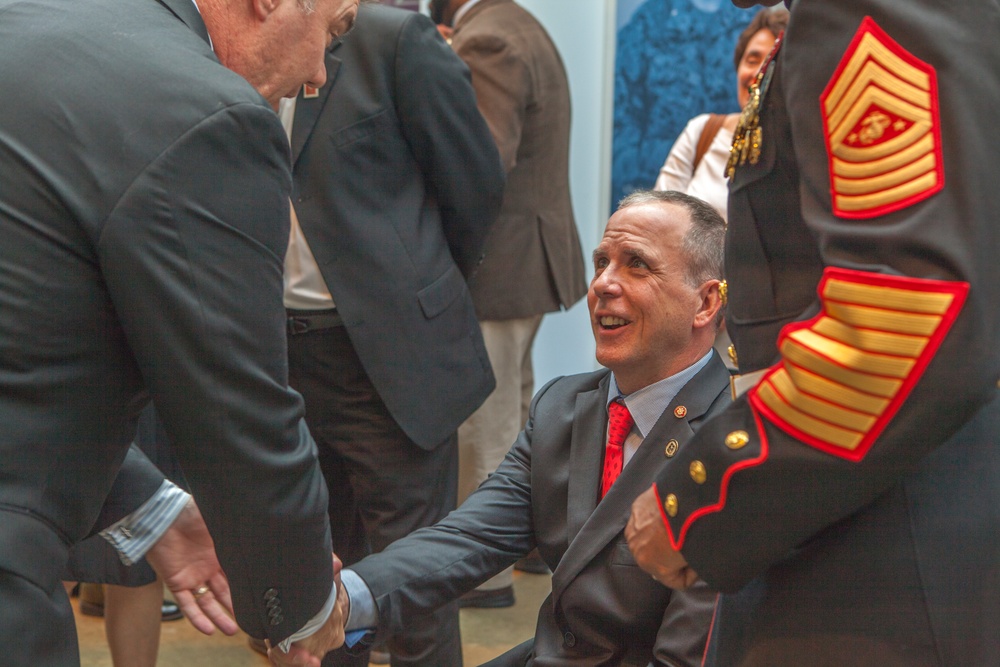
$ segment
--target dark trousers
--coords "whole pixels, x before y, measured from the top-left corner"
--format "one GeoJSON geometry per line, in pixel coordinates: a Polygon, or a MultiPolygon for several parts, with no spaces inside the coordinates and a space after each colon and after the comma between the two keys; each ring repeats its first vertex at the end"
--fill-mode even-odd
{"type": "MultiPolygon", "coordinates": [[[[290,384],[305,397],[306,422],[318,446],[320,463],[329,489],[331,524],[334,550],[347,566],[419,528],[434,524],[455,507],[457,488],[457,445],[455,435],[428,452],[411,441],[392,418],[363,369],[343,326],[288,336],[290,384]]],[[[452,603],[431,613],[406,620],[406,631],[388,640],[393,666],[462,666],[457,603],[452,603]]],[[[367,666],[369,656],[351,657],[338,650],[323,660],[323,666],[367,666]]],[[[415,401],[433,400],[433,396],[414,396],[415,401]]]]}

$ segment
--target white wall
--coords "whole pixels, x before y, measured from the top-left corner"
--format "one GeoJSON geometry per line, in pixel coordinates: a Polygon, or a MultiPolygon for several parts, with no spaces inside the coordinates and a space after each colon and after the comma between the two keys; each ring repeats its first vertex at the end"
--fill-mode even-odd
{"type": "MultiPolygon", "coordinates": [[[[589,279],[591,272],[590,255],[602,235],[609,208],[615,25],[615,0],[517,0],[545,26],[559,49],[567,69],[573,104],[571,144],[571,185],[574,209],[589,279]]],[[[534,347],[535,389],[555,376],[592,370],[598,367],[594,357],[594,346],[585,299],[568,311],[546,315],[534,347]]]]}

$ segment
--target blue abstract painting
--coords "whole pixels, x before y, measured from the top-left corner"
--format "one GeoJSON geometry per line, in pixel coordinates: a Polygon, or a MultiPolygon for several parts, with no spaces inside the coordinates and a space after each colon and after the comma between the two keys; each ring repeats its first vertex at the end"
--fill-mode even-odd
{"type": "Polygon", "coordinates": [[[725,113],[737,111],[735,70],[732,61],[736,38],[753,16],[754,11],[735,8],[728,0],[619,0],[615,74],[612,182],[612,208],[622,196],[635,190],[651,188],[670,148],[690,118],[706,112],[725,113]]]}

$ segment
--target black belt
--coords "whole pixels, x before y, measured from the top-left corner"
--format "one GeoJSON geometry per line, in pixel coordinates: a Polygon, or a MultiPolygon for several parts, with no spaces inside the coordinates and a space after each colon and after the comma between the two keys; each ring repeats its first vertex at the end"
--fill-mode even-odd
{"type": "Polygon", "coordinates": [[[334,309],[312,311],[308,310],[300,310],[286,309],[287,317],[287,327],[289,335],[298,335],[313,331],[342,327],[344,325],[342,316],[334,309]]]}

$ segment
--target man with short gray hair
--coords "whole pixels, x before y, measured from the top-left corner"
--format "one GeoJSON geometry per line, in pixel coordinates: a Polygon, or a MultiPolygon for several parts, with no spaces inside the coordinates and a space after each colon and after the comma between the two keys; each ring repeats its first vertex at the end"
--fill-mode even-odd
{"type": "Polygon", "coordinates": [[[224,613],[230,597],[219,562],[229,579],[236,619],[248,633],[280,645],[300,639],[317,654],[343,642],[327,513],[327,495],[299,395],[288,388],[281,267],[288,236],[290,180],[287,142],[273,110],[280,97],[325,80],[324,49],[355,20],[357,0],[317,0],[311,12],[294,0],[118,0],[0,0],[0,88],[19,91],[0,115],[0,169],[4,182],[0,212],[0,577],[0,632],[6,664],[66,666],[79,661],[71,608],[59,579],[70,547],[94,530],[109,528],[130,559],[147,553],[186,613],[200,615],[201,627],[236,631],[224,613]],[[184,494],[172,490],[142,457],[126,456],[137,414],[153,398],[212,536],[202,531],[196,544],[164,528],[182,522],[201,523],[184,494]],[[111,502],[104,503],[124,459],[126,465],[111,502]]]}
{"type": "Polygon", "coordinates": [[[690,261],[695,257],[719,258],[724,222],[712,208],[682,193],[661,193],[631,197],[611,218],[593,259],[595,273],[587,296],[598,359],[608,369],[555,379],[534,396],[526,424],[501,464],[466,502],[437,525],[415,532],[342,572],[350,600],[350,630],[377,627],[384,633],[400,632],[407,617],[447,604],[535,548],[552,571],[552,594],[540,607],[535,638],[490,663],[491,667],[532,665],[698,665],[703,654],[715,596],[702,587],[676,596],[635,567],[622,534],[633,498],[652,483],[659,468],[667,466],[703,421],[729,403],[729,374],[712,347],[720,309],[721,262],[716,260],[702,281],[693,279],[708,265],[690,261]]]}

